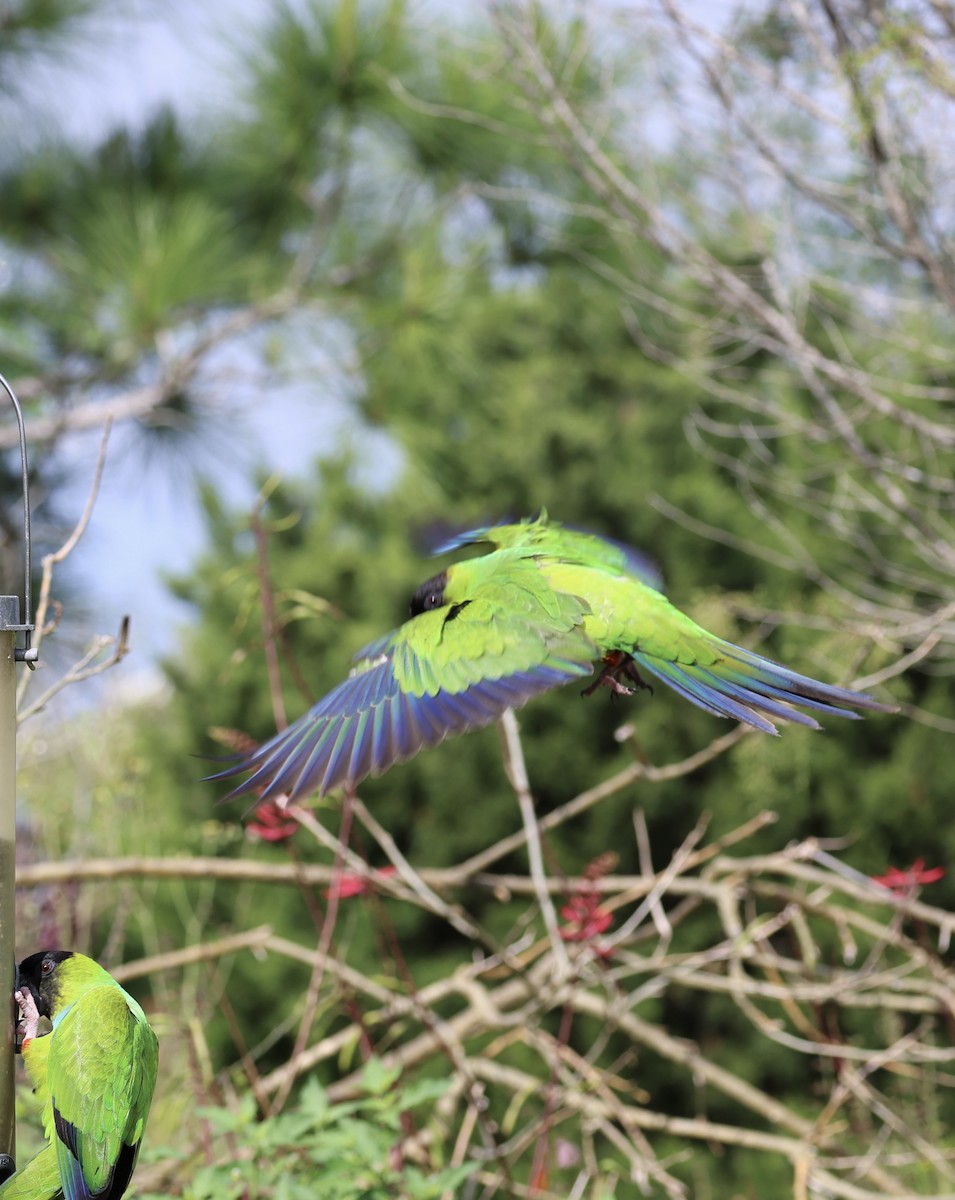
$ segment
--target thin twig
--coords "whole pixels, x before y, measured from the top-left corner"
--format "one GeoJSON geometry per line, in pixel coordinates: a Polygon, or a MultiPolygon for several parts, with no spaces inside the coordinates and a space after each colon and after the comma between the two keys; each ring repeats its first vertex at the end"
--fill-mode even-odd
{"type": "Polygon", "coordinates": [[[541,847],[539,826],[526,770],[516,716],[512,709],[504,711],[499,723],[506,772],[519,803],[527,850],[531,877],[551,947],[557,980],[563,979],[570,973],[570,963],[566,946],[561,936],[555,908],[548,888],[541,847]]]}
{"type": "MultiPolygon", "coordinates": [[[[84,509],[73,530],[59,549],[43,557],[41,582],[34,619],[35,628],[32,640],[33,647],[39,650],[46,632],[47,615],[51,601],[54,568],[66,560],[76,548],[88,528],[98,497],[106,460],[108,444],[112,426],[112,417],[107,417],[104,423],[91,483],[84,509]]],[[[33,672],[22,672],[17,692],[17,705],[21,706],[33,676],[33,672]]],[[[20,717],[21,721],[41,708],[60,688],[47,690],[43,703],[35,704],[20,717]]],[[[121,654],[101,669],[113,665],[121,659],[121,654]]],[[[88,676],[75,675],[69,682],[75,682],[88,676]]],[[[96,654],[102,648],[101,644],[96,650],[96,654]]]]}

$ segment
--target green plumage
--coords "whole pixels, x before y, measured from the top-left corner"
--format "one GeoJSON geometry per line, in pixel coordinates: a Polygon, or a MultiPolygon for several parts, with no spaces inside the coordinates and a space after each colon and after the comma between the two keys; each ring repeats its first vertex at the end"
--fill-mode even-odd
{"type": "Polygon", "coordinates": [[[443,594],[443,606],[423,612],[403,626],[393,645],[392,666],[399,688],[415,696],[436,695],[441,689],[458,694],[490,677],[498,679],[547,664],[574,663],[588,665],[595,649],[581,640],[580,633],[587,609],[577,596],[555,592],[532,562],[515,551],[501,551],[499,555],[476,559],[449,571],[443,594]],[[448,627],[448,612],[459,608],[448,627]]]}
{"type": "Polygon", "coordinates": [[[478,530],[453,541],[444,551],[473,541],[491,544],[492,553],[455,564],[421,585],[411,603],[411,620],[359,653],[352,675],[291,726],[243,760],[211,778],[230,778],[248,769],[253,773],[230,794],[256,792],[263,798],[322,793],[376,774],[453,734],[488,723],[541,692],[598,670],[588,693],[600,685],[622,694],[649,687],[647,676],[661,680],[700,708],[775,735],[777,718],[818,729],[817,721],[803,710],[854,718],[853,708],[884,713],[895,710],[862,693],[824,684],[712,635],[669,603],[652,566],[637,552],[606,539],[540,519],[478,530]]]}
{"type": "Polygon", "coordinates": [[[23,1169],[18,1171],[0,1187],[0,1199],[5,1200],[63,1200],[64,1193],[61,1186],[55,1147],[51,1144],[45,1147],[29,1161],[23,1169]]]}
{"type": "MultiPolygon", "coordinates": [[[[118,1200],[126,1191],[138,1154],[156,1080],[159,1046],[140,1005],[99,965],[83,955],[58,950],[38,953],[20,963],[17,995],[24,1018],[23,1058],[41,1105],[44,1130],[54,1150],[60,1185],[66,1200],[118,1200]],[[38,1015],[50,1018],[53,1028],[49,1034],[37,1036],[36,1021],[28,1016],[30,997],[38,1015]]],[[[33,1168],[34,1160],[9,1183],[33,1168]]]]}

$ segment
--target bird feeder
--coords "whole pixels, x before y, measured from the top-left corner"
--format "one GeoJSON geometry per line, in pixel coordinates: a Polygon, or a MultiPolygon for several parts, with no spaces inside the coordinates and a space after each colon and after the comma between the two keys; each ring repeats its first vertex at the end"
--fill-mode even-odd
{"type": "Polygon", "coordinates": [[[0,595],[0,996],[10,997],[10,1013],[0,1063],[0,1154],[14,1155],[14,1065],[15,1031],[12,995],[15,985],[15,863],[16,817],[16,663],[25,662],[32,670],[38,653],[31,645],[32,623],[31,583],[32,561],[28,468],[24,422],[21,408],[11,385],[0,374],[0,385],[12,403],[18,424],[23,505],[24,578],[23,583],[24,619],[21,623],[20,595],[0,595]]]}

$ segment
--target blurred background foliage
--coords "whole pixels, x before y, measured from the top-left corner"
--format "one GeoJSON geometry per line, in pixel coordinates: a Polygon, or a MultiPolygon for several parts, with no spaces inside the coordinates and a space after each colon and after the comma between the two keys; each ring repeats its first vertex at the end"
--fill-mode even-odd
{"type": "MultiPolygon", "coordinates": [[[[227,104],[186,118],[170,106],[88,144],[9,138],[0,149],[0,368],[17,383],[38,435],[31,452],[48,540],[58,529],[59,451],[99,401],[180,460],[209,445],[228,455],[228,414],[219,401],[251,359],[260,405],[270,406],[269,381],[308,376],[311,347],[321,345],[330,365],[308,381],[314,405],[348,393],[352,416],[340,444],[317,453],[313,475],[269,485],[262,512],[290,718],[342,677],[355,650],[403,619],[411,592],[433,569],[425,556],[450,531],[539,511],[644,548],[661,564],[669,595],[711,629],[827,679],[844,681],[884,668],[909,647],[892,632],[858,620],[838,591],[817,586],[857,569],[811,503],[770,513],[744,489],[729,457],[703,452],[695,436],[704,399],[689,365],[706,357],[701,335],[720,307],[649,238],[616,236],[552,131],[509,73],[514,55],[498,24],[400,3],[310,0],[270,7],[257,34],[234,49],[227,104]],[[791,569],[788,538],[811,548],[815,577],[791,569]],[[650,279],[674,302],[668,313],[636,286],[650,279]],[[390,455],[374,460],[377,432],[386,434],[390,455]]],[[[263,660],[262,565],[246,511],[234,511],[199,471],[208,543],[189,574],[169,581],[194,614],[163,665],[159,691],[30,732],[22,787],[23,853],[35,860],[152,854],[331,863],[331,853],[303,838],[270,846],[244,831],[242,802],[218,806],[221,789],[200,780],[218,727],[264,739],[276,723],[263,660]]],[[[922,856],[947,864],[955,836],[948,814],[955,775],[947,744],[955,717],[947,664],[928,658],[888,687],[893,699],[933,713],[934,724],[888,717],[748,740],[690,777],[620,792],[547,840],[550,870],[572,876],[609,850],[625,874],[641,870],[630,822],[635,802],[646,810],[655,862],[662,865],[705,811],[717,837],[768,807],[780,815],[752,844],[770,851],[802,836],[837,839],[840,855],[868,875],[922,856]]],[[[114,962],[167,952],[265,922],[285,937],[316,938],[326,900],[314,891],[208,881],[133,880],[32,890],[21,897],[21,949],[62,941],[114,962]]],[[[263,1074],[289,1059],[309,967],[249,953],[182,968],[179,997],[156,975],[150,999],[171,1045],[152,1141],[171,1139],[183,1120],[182,1079],[205,1101],[230,1098],[218,1076],[251,1046],[263,1074]]],[[[711,717],[662,692],[619,704],[602,695],[581,702],[572,688],[537,701],[520,716],[531,783],[542,815],[642,755],[654,763],[680,760],[721,731],[711,717]],[[632,721],[637,742],[614,736],[632,721]]],[[[362,796],[411,863],[451,867],[519,826],[495,730],[485,730],[436,749],[362,787],[362,796]]],[[[563,8],[532,7],[523,13],[569,104],[608,135],[640,121],[655,43],[603,43],[563,8]]],[[[371,898],[339,917],[350,963],[371,974],[400,949],[418,988],[449,975],[469,949],[452,929],[419,910],[371,898]]],[[[704,205],[719,139],[702,128],[700,148],[662,139],[654,161],[656,194],[680,196],[710,253],[760,283],[752,215],[724,196],[721,230],[707,226],[704,205]]],[[[796,1095],[813,1084],[810,1065],[782,1078],[724,998],[682,1007],[669,995],[647,1009],[678,1036],[721,1044],[734,1063],[775,1093],[796,1095]]],[[[59,55],[82,23],[103,20],[106,4],[21,2],[0,18],[2,57],[16,64],[59,55]]],[[[738,390],[809,414],[812,389],[772,348],[748,346],[729,320],[720,347],[738,390]]],[[[843,264],[825,263],[803,333],[822,353],[844,340],[858,359],[888,373],[884,349],[858,335],[855,291],[832,280],[843,264]]],[[[706,1195],[765,1195],[744,1152],[732,1151],[706,1195]]],[[[503,936],[525,903],[467,891],[461,902],[503,936]]],[[[762,55],[798,68],[802,44],[766,40],[776,25],[754,19],[747,35],[762,55]]],[[[892,365],[902,379],[938,380],[941,368],[919,356],[915,331],[892,365]]],[[[4,578],[14,579],[18,552],[13,491],[5,474],[4,578]]],[[[853,473],[835,440],[820,439],[816,470],[853,473]]],[[[666,1095],[667,1063],[643,1063],[640,1086],[666,1095]]],[[[938,586],[914,574],[896,578],[898,604],[938,586]]],[[[908,561],[912,534],[902,525],[878,555],[908,561]]],[[[11,131],[25,114],[17,92],[0,96],[0,117],[11,131]]],[[[330,1035],[352,1017],[329,1006],[315,1032],[330,1035]]],[[[704,398],[711,429],[730,417],[718,393],[704,398]]],[[[800,443],[787,441],[779,455],[801,470],[800,443]]],[[[337,829],[338,802],[318,807],[318,819],[337,829]]],[[[377,867],[385,864],[357,833],[354,846],[377,867]]],[[[948,880],[932,896],[951,904],[948,880]]],[[[500,867],[525,870],[521,853],[500,867]]],[[[900,437],[886,417],[885,443],[900,437]]]]}

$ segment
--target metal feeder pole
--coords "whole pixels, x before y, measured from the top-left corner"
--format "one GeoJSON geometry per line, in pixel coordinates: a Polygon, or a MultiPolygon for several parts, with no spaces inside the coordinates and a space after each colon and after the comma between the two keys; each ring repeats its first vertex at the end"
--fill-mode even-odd
{"type": "Polygon", "coordinates": [[[15,1119],[14,1075],[15,1027],[12,996],[15,985],[15,856],[16,820],[16,662],[26,662],[32,670],[37,660],[37,650],[31,647],[32,622],[31,586],[32,560],[28,470],[24,424],[21,408],[13,390],[1,374],[0,384],[14,406],[19,432],[23,501],[24,589],[25,624],[20,622],[20,604],[18,595],[0,596],[0,997],[11,997],[3,1047],[0,1057],[0,1154],[14,1155],[15,1119]],[[23,636],[23,646],[16,644],[20,632],[23,636]]]}

